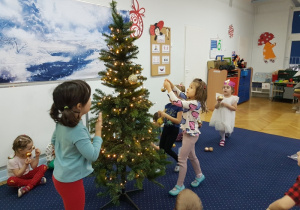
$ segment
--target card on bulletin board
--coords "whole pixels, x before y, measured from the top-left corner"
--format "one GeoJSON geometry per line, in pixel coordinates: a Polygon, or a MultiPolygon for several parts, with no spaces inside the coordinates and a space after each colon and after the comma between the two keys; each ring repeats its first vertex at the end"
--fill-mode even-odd
{"type": "Polygon", "coordinates": [[[168,75],[170,74],[170,66],[171,60],[170,62],[171,55],[170,57],[171,51],[171,31],[169,27],[162,27],[160,31],[159,35],[151,35],[150,38],[151,48],[150,46],[151,52],[151,76],[155,76],[168,75]]]}

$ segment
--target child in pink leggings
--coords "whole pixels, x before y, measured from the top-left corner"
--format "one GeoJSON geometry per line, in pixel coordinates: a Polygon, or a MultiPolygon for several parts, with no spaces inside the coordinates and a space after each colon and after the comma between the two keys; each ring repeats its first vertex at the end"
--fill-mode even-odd
{"type": "Polygon", "coordinates": [[[175,196],[179,194],[179,192],[185,189],[184,182],[187,170],[187,159],[189,158],[191,162],[196,175],[195,180],[191,184],[192,187],[198,187],[201,182],[206,178],[202,173],[199,161],[195,153],[195,144],[199,137],[200,132],[198,128],[198,123],[197,119],[199,119],[200,111],[205,112],[206,108],[207,91],[206,84],[200,79],[194,79],[187,90],[185,94],[180,91],[177,87],[173,85],[167,78],[164,82],[164,88],[168,91],[168,95],[174,105],[178,106],[183,108],[183,111],[181,123],[181,128],[183,131],[183,135],[182,146],[179,154],[178,161],[178,165],[180,166],[179,175],[177,183],[173,189],[169,191],[169,194],[175,196]],[[176,97],[175,93],[181,98],[185,100],[183,100],[176,97]]]}

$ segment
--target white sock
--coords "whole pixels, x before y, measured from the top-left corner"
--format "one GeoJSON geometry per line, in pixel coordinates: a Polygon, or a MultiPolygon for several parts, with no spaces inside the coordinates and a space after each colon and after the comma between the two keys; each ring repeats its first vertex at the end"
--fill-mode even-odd
{"type": "Polygon", "coordinates": [[[201,178],[203,174],[201,173],[197,175],[197,178],[201,178]]]}
{"type": "Polygon", "coordinates": [[[223,140],[225,141],[225,131],[220,131],[219,134],[220,132],[221,140],[223,140]]]}

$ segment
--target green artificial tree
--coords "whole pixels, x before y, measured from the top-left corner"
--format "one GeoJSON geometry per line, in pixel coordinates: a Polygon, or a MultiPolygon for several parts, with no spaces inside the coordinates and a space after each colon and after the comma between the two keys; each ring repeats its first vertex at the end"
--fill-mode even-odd
{"type": "MultiPolygon", "coordinates": [[[[131,60],[137,58],[138,47],[132,44],[137,38],[130,36],[133,31],[130,30],[132,23],[130,22],[125,23],[122,17],[117,11],[116,6],[116,1],[111,2],[113,23],[109,25],[110,30],[110,34],[103,34],[107,45],[107,49],[102,49],[100,53],[100,58],[105,64],[106,69],[99,72],[103,85],[114,88],[113,94],[106,94],[98,88],[93,96],[92,106],[91,111],[97,115],[102,112],[103,119],[103,126],[102,133],[103,143],[98,160],[93,164],[95,179],[98,186],[104,187],[104,191],[98,194],[105,195],[109,194],[114,204],[118,204],[121,197],[129,197],[126,193],[126,183],[133,181],[137,189],[142,189],[145,178],[161,186],[156,180],[156,178],[165,174],[165,167],[168,162],[165,154],[161,151],[154,150],[151,146],[151,142],[157,141],[158,131],[151,122],[152,116],[149,112],[149,108],[154,104],[148,100],[149,95],[149,91],[143,87],[143,81],[148,79],[141,75],[143,68],[138,64],[133,63],[131,60]]],[[[90,120],[91,133],[94,132],[96,117],[90,120]]]]}

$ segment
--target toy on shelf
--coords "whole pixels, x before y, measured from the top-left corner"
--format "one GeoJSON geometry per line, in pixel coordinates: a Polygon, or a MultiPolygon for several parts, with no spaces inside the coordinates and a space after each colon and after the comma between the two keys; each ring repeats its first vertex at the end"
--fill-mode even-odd
{"type": "Polygon", "coordinates": [[[239,55],[235,55],[233,59],[233,63],[236,67],[241,68],[245,68],[246,66],[244,60],[245,59],[240,59],[240,56],[239,55]]]}

